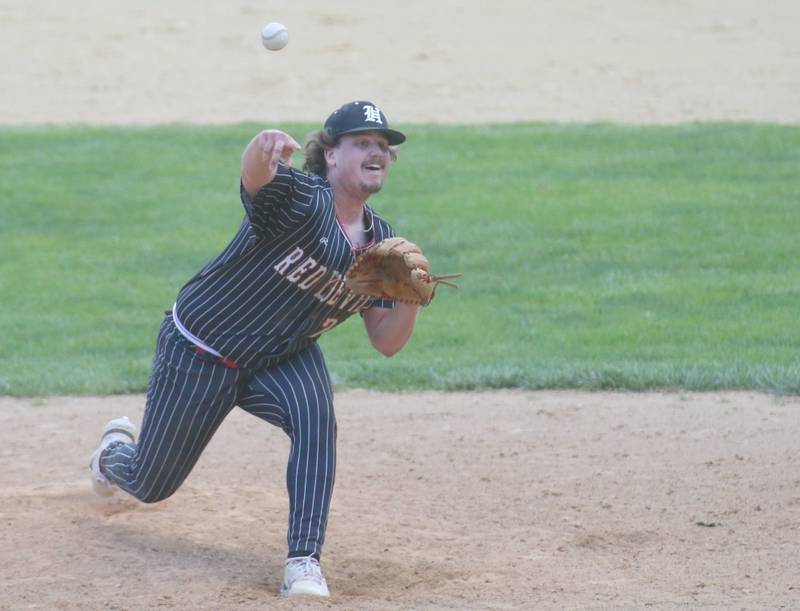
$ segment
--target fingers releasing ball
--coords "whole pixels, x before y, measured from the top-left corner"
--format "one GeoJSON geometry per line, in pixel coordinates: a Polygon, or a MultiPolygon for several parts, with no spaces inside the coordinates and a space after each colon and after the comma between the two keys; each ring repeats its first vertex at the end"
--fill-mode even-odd
{"type": "Polygon", "coordinates": [[[282,23],[273,22],[264,26],[261,33],[262,43],[265,48],[269,50],[276,51],[284,48],[288,42],[288,32],[286,28],[282,23]]]}

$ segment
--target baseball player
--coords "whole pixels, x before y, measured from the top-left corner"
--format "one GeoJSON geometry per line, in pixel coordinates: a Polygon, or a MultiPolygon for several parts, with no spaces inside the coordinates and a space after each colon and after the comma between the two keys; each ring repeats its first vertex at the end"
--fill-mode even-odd
{"type": "Polygon", "coordinates": [[[93,486],[98,495],[109,496],[118,488],[148,504],[171,496],[187,477],[217,428],[235,405],[284,430],[291,440],[286,480],[290,502],[287,557],[281,594],[330,595],[319,565],[336,468],[336,428],[331,380],[316,339],[358,311],[362,316],[370,342],[380,352],[389,357],[401,349],[413,333],[419,306],[351,294],[341,278],[360,251],[394,234],[391,227],[366,204],[369,197],[380,190],[396,157],[394,146],[403,143],[406,136],[390,128],[384,113],[371,102],[357,101],[344,105],[329,116],[322,130],[312,135],[306,145],[303,172],[291,168],[291,157],[301,146],[285,132],[266,129],[255,136],[243,151],[240,193],[246,215],[230,244],[183,286],[159,328],[141,433],[136,441],[134,424],[124,416],[108,423],[90,464],[93,486]]]}

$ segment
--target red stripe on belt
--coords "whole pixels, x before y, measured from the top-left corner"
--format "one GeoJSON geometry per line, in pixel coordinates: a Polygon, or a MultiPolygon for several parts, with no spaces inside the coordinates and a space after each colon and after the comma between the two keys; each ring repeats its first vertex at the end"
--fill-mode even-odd
{"type": "MultiPolygon", "coordinates": [[[[223,357],[217,357],[217,361],[227,367],[233,369],[238,369],[239,367],[237,364],[223,357]]],[[[195,346],[195,352],[201,354],[207,353],[208,352],[199,346],[195,346]]]]}

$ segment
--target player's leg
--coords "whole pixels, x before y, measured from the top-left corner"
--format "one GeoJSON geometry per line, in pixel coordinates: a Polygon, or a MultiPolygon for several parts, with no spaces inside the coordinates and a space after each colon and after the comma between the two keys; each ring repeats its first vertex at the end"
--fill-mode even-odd
{"type": "Polygon", "coordinates": [[[288,537],[289,556],[314,556],[318,559],[323,546],[331,497],[335,478],[336,456],[336,422],[333,407],[333,390],[320,348],[315,344],[300,353],[274,366],[256,373],[241,391],[239,402],[240,407],[283,429],[291,439],[291,447],[286,476],[290,502],[288,537]]]}
{"type": "Polygon", "coordinates": [[[197,354],[191,345],[175,328],[171,318],[167,317],[161,326],[147,396],[147,403],[139,439],[136,443],[112,442],[99,456],[100,471],[114,484],[144,502],[154,502],[165,499],[175,492],[188,475],[217,428],[236,403],[237,390],[242,374],[240,370],[228,368],[206,355],[197,354]]]}

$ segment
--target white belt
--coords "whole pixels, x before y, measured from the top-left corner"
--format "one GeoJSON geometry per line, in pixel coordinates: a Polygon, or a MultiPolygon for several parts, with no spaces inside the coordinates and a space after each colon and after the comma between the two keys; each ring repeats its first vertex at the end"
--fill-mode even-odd
{"type": "Polygon", "coordinates": [[[223,358],[222,355],[207,345],[188,331],[179,320],[177,314],[177,304],[175,304],[172,309],[172,317],[176,327],[183,336],[193,344],[208,353],[218,357],[223,358]]]}

